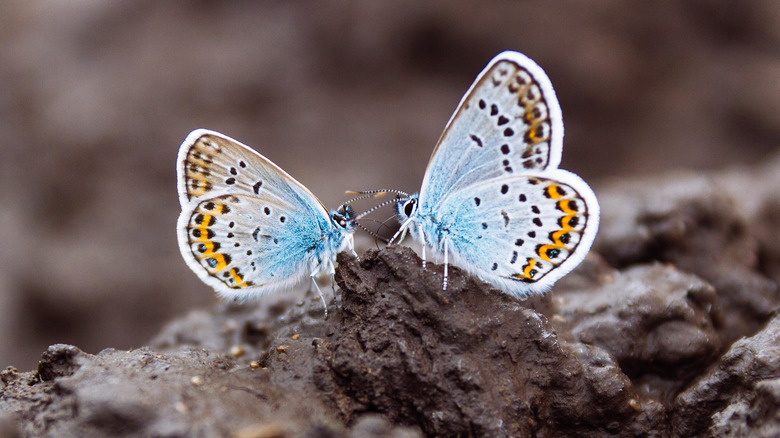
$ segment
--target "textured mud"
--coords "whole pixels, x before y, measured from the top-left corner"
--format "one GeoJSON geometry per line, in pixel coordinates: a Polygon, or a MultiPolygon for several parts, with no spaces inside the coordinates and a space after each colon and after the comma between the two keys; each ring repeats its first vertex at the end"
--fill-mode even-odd
{"type": "Polygon", "coordinates": [[[0,431],[9,436],[232,436],[254,437],[585,436],[780,437],[780,318],[776,285],[779,261],[776,241],[766,238],[780,197],[771,189],[780,177],[780,159],[756,168],[705,175],[680,175],[606,187],[599,192],[604,214],[602,232],[587,260],[546,295],[518,301],[452,268],[448,290],[441,291],[442,267],[431,263],[425,271],[413,250],[403,247],[369,251],[359,260],[341,253],[336,278],[340,291],[329,305],[327,321],[316,297],[297,303],[223,304],[173,321],[144,348],[128,351],[106,350],[92,356],[70,345],[54,345],[44,352],[37,370],[22,372],[9,367],[0,374],[0,431]],[[746,187],[764,187],[748,197],[736,195],[746,187]]]}

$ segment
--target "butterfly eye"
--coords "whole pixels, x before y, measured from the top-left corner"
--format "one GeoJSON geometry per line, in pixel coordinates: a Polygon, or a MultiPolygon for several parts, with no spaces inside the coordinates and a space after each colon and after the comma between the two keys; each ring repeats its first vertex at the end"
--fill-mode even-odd
{"type": "Polygon", "coordinates": [[[331,217],[334,222],[339,226],[343,228],[347,228],[350,221],[355,218],[354,210],[350,206],[346,206],[342,205],[337,211],[332,212],[331,217]]]}
{"type": "Polygon", "coordinates": [[[411,216],[414,210],[415,206],[416,203],[414,199],[409,201],[404,205],[404,214],[407,216],[411,216]]]}

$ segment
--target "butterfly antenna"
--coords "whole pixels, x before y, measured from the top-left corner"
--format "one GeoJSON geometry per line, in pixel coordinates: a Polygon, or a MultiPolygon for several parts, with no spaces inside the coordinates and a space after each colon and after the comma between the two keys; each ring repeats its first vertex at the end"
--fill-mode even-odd
{"type": "Polygon", "coordinates": [[[348,204],[360,200],[370,198],[377,198],[385,195],[390,193],[398,194],[408,198],[409,194],[400,190],[390,189],[377,189],[379,190],[359,191],[346,191],[345,194],[356,197],[352,199],[345,202],[344,204],[348,204]]]}
{"type": "Polygon", "coordinates": [[[400,198],[395,198],[381,203],[360,214],[355,217],[355,221],[356,220],[360,219],[373,212],[387,205],[400,202],[403,198],[399,199],[400,198]]]}

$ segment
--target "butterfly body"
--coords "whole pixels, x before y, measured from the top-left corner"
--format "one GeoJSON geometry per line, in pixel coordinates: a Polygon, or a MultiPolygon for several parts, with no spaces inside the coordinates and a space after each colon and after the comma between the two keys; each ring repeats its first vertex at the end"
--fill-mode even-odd
{"type": "Polygon", "coordinates": [[[329,213],[311,192],[269,160],[246,146],[224,135],[209,130],[195,130],[187,136],[180,149],[177,164],[179,197],[182,211],[177,224],[179,248],[188,266],[207,284],[211,286],[223,297],[242,300],[293,287],[308,275],[313,277],[334,272],[333,260],[338,252],[353,248],[354,213],[348,205],[329,213]]]}
{"type": "Polygon", "coordinates": [[[590,248],[598,227],[599,205],[589,186],[575,174],[558,168],[562,151],[563,126],[560,108],[549,80],[540,67],[524,55],[514,52],[503,52],[490,62],[467,92],[446,127],[430,159],[420,192],[397,199],[396,217],[402,225],[395,238],[408,232],[423,245],[423,261],[426,245],[445,257],[445,289],[447,266],[451,257],[454,264],[517,297],[542,292],[580,263],[590,248]]]}

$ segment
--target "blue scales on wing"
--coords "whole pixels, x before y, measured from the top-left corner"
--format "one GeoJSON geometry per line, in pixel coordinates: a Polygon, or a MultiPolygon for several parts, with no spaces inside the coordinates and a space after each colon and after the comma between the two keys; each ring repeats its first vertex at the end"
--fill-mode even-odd
{"type": "Polygon", "coordinates": [[[180,250],[191,269],[223,296],[243,299],[290,287],[332,259],[345,242],[347,232],[334,225],[326,209],[310,191],[266,158],[233,139],[211,131],[196,130],[187,137],[179,152],[179,194],[182,211],[178,225],[180,250]]]}

